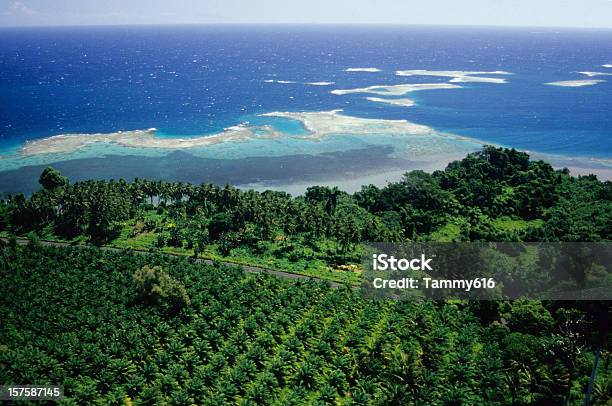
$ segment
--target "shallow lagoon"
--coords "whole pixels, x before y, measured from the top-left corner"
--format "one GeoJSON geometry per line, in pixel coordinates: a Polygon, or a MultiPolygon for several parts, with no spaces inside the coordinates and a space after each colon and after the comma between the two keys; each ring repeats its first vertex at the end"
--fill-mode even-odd
{"type": "MultiPolygon", "coordinates": [[[[29,167],[81,162],[90,177],[107,178],[110,173],[129,179],[135,174],[131,169],[119,174],[113,166],[120,157],[141,158],[143,167],[157,159],[166,162],[164,178],[183,170],[176,156],[233,162],[236,167],[253,158],[311,157],[315,163],[319,157],[383,147],[386,159],[368,160],[362,173],[324,163],[317,182],[364,180],[382,182],[406,169],[439,167],[486,143],[531,151],[539,158],[550,159],[558,167],[570,166],[577,173],[594,173],[609,179],[612,155],[612,82],[606,74],[592,79],[604,81],[581,87],[549,86],[545,83],[586,80],[588,73],[608,73],[612,44],[612,30],[545,30],[431,27],[232,27],[140,27],[37,29],[4,29],[0,38],[0,56],[2,60],[0,101],[0,171],[10,171],[25,184],[35,184],[36,179],[23,178],[29,167]],[[322,112],[340,108],[348,117],[407,121],[431,129],[427,134],[377,132],[373,124],[368,135],[356,128],[311,138],[302,121],[260,115],[271,112],[322,112]],[[84,148],[24,156],[18,153],[24,142],[63,134],[109,134],[158,127],[154,134],[155,148],[141,144],[93,143],[84,148]],[[249,128],[226,142],[201,141],[202,145],[189,148],[160,148],[175,140],[212,136],[240,123],[249,128]],[[337,91],[373,88],[394,90],[371,100],[373,94],[337,91]],[[96,161],[97,174],[86,164],[96,161]]],[[[250,171],[263,174],[239,179],[214,175],[217,181],[268,186],[282,185],[282,175],[258,171],[252,165],[250,171]]],[[[298,186],[307,181],[294,176],[289,182],[298,186]]],[[[245,172],[238,167],[227,173],[245,172]]],[[[5,194],[15,188],[0,189],[5,194]]]]}

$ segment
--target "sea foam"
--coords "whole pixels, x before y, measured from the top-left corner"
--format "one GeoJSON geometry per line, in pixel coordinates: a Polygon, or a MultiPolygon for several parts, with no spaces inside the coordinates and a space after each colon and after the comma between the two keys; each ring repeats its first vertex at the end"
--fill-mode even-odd
{"type": "MultiPolygon", "coordinates": [[[[268,79],[263,81],[265,83],[289,84],[297,84],[300,82],[285,80],[278,80],[268,79]]],[[[331,82],[321,81],[319,82],[311,82],[301,83],[301,84],[313,86],[327,86],[332,85],[336,82],[331,82]]]]}
{"type": "Polygon", "coordinates": [[[345,72],[368,72],[370,73],[381,72],[381,70],[377,68],[373,68],[372,67],[368,68],[349,68],[345,69],[345,72]]]}
{"type": "Polygon", "coordinates": [[[294,81],[282,80],[278,80],[268,79],[263,81],[265,82],[263,83],[269,83],[286,84],[294,84],[298,83],[294,81]]]}

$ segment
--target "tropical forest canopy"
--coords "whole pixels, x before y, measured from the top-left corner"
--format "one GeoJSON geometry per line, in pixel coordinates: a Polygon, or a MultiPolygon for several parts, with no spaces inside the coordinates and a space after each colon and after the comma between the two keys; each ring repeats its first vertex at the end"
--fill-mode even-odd
{"type": "Polygon", "coordinates": [[[612,183],[599,181],[595,176],[575,177],[514,150],[488,147],[432,174],[414,170],[386,187],[366,186],[352,195],[327,187],[310,187],[303,196],[293,197],[286,193],[245,191],[228,186],[198,185],[145,180],[71,182],[52,167],[40,175],[41,190],[30,196],[8,196],[0,203],[0,315],[0,383],[64,384],[67,397],[63,404],[279,404],[471,404],[582,404],[596,358],[599,363],[591,401],[602,406],[612,398],[612,377],[609,328],[612,309],[608,302],[470,301],[398,301],[366,300],[351,285],[360,281],[359,259],[363,241],[611,241],[612,183]],[[246,273],[238,267],[200,262],[199,258],[262,266],[347,283],[336,289],[324,282],[280,279],[269,275],[246,273]],[[113,251],[91,248],[91,244],[126,249],[113,251]],[[50,241],[69,243],[75,247],[53,247],[50,241]]]}

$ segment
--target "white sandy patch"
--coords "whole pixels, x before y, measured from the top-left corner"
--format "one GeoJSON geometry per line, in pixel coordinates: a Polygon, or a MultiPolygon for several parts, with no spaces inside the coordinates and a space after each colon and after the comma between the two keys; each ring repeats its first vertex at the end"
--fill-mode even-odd
{"type": "Polygon", "coordinates": [[[335,82],[308,82],[307,85],[316,86],[329,86],[335,84],[335,82]]]}
{"type": "Polygon", "coordinates": [[[266,190],[280,191],[288,193],[294,196],[299,196],[304,194],[309,187],[314,186],[319,186],[336,187],[348,193],[354,193],[361,190],[362,186],[372,184],[382,187],[386,186],[390,182],[399,182],[407,172],[414,169],[419,169],[429,172],[445,168],[448,163],[441,160],[439,163],[431,163],[415,164],[413,168],[399,169],[392,169],[380,171],[374,171],[371,173],[357,173],[350,176],[336,176],[336,174],[332,174],[324,179],[308,181],[287,183],[275,182],[264,182],[241,184],[236,187],[245,190],[251,189],[262,192],[266,190]]]}
{"type": "Polygon", "coordinates": [[[604,83],[606,81],[604,80],[569,80],[567,81],[560,81],[545,83],[547,85],[563,87],[577,87],[592,86],[600,83],[604,83]]]}
{"type": "Polygon", "coordinates": [[[579,72],[579,73],[588,77],[607,76],[612,76],[612,73],[596,72],[592,72],[586,71],[584,72],[579,72]]]}
{"type": "Polygon", "coordinates": [[[467,83],[474,82],[487,83],[502,84],[507,83],[507,80],[503,78],[496,78],[484,77],[481,75],[512,75],[512,73],[504,71],[441,71],[419,70],[399,70],[394,73],[398,76],[421,76],[444,77],[453,78],[449,81],[452,83],[467,83]]]}
{"type": "Polygon", "coordinates": [[[462,87],[460,86],[448,83],[434,83],[432,84],[411,84],[389,85],[377,85],[364,88],[346,89],[336,89],[331,91],[332,94],[338,95],[342,95],[358,93],[367,93],[385,96],[401,96],[416,91],[443,89],[457,89],[462,87]]]}
{"type": "Polygon", "coordinates": [[[612,68],[612,64],[606,64],[602,65],[602,67],[607,68],[612,68]]]}
{"type": "Polygon", "coordinates": [[[381,70],[377,68],[373,68],[369,67],[371,68],[349,68],[345,69],[345,72],[368,72],[372,73],[377,72],[381,72],[381,70]]]}
{"type": "Polygon", "coordinates": [[[407,98],[399,99],[387,99],[375,97],[366,97],[366,100],[374,102],[383,103],[393,105],[406,107],[410,107],[415,105],[415,102],[412,100],[407,98]]]}
{"type": "MultiPolygon", "coordinates": [[[[348,177],[338,177],[338,179],[334,179],[335,174],[331,174],[332,178],[327,177],[323,179],[308,181],[284,183],[278,182],[265,182],[249,183],[237,185],[238,188],[245,190],[254,190],[262,192],[267,190],[287,192],[294,196],[303,195],[310,186],[319,186],[336,187],[348,193],[354,193],[361,190],[362,185],[368,185],[373,184],[382,187],[387,185],[387,183],[400,181],[404,175],[410,169],[401,169],[399,170],[390,170],[365,174],[361,173],[348,177]]],[[[443,169],[445,165],[438,165],[442,168],[435,169],[443,169]]]]}
{"type": "Polygon", "coordinates": [[[185,138],[167,138],[157,137],[155,128],[144,130],[121,131],[112,133],[82,134],[66,134],[25,142],[19,153],[26,156],[40,154],[72,152],[97,143],[106,143],[133,148],[182,149],[216,144],[229,141],[238,141],[253,138],[274,138],[280,135],[269,126],[251,127],[244,125],[238,125],[226,129],[221,133],[210,135],[197,136],[185,138]]]}
{"type": "Polygon", "coordinates": [[[334,110],[325,112],[274,112],[262,114],[262,116],[287,118],[300,121],[309,134],[307,138],[313,139],[317,139],[336,134],[348,134],[361,135],[376,134],[399,135],[423,135],[434,134],[435,130],[426,126],[413,123],[406,120],[394,120],[370,119],[348,116],[339,113],[343,110],[334,110]]]}

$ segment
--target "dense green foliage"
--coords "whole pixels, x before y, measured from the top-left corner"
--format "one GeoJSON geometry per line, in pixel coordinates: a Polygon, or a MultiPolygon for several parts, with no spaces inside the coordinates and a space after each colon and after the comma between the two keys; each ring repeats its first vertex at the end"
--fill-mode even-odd
{"type": "Polygon", "coordinates": [[[0,202],[0,265],[0,383],[64,384],[68,396],[64,404],[366,404],[489,405],[524,404],[582,404],[596,350],[602,353],[593,398],[601,406],[612,398],[612,378],[609,330],[612,306],[601,302],[410,302],[365,300],[349,286],[333,289],[322,283],[283,280],[264,275],[244,274],[240,269],[163,256],[163,252],[260,265],[355,284],[360,279],[359,261],[363,241],[610,241],[612,236],[612,184],[590,176],[576,178],[514,150],[487,147],[432,174],[414,171],[386,187],[366,186],[352,196],[335,188],[313,187],[297,198],[281,192],[242,191],[237,188],[138,180],[70,182],[51,167],[40,175],[41,190],[29,197],[17,195],[0,202]],[[40,246],[39,238],[141,249],[150,253],[117,253],[84,247],[54,248],[40,246]],[[19,247],[14,235],[30,238],[29,247],[19,247]]]}
{"type": "Polygon", "coordinates": [[[406,240],[461,241],[609,241],[612,237],[612,182],[600,182],[593,176],[573,178],[565,171],[555,171],[548,163],[531,161],[526,153],[486,146],[482,151],[450,164],[445,170],[429,174],[419,171],[408,172],[402,180],[382,188],[371,185],[352,195],[327,187],[310,187],[303,196],[293,198],[286,193],[268,191],[261,193],[205,184],[200,186],[137,179],[131,183],[124,181],[89,181],[71,184],[53,169],[44,170],[40,182],[45,188],[28,198],[22,195],[12,196],[0,204],[0,229],[19,235],[34,232],[45,238],[105,243],[127,248],[156,249],[212,258],[226,257],[236,261],[280,268],[324,278],[356,283],[359,275],[342,271],[341,265],[358,261],[361,241],[402,241],[406,240]]]}
{"type": "MultiPolygon", "coordinates": [[[[187,259],[172,259],[158,255],[115,253],[83,248],[45,248],[32,243],[29,247],[4,248],[5,261],[1,266],[0,310],[3,317],[0,333],[0,382],[64,384],[67,397],[62,404],[201,404],[210,405],[233,404],[403,404],[447,405],[452,404],[581,404],[593,361],[583,332],[588,321],[584,312],[555,305],[543,306],[537,302],[469,303],[367,301],[350,288],[333,289],[321,283],[283,280],[262,274],[244,274],[237,268],[203,265],[187,259]],[[168,279],[184,288],[191,301],[171,315],[164,306],[154,305],[142,297],[142,279],[168,279]]],[[[603,405],[612,395],[612,377],[609,352],[603,355],[592,404],[603,405]]]]}
{"type": "Polygon", "coordinates": [[[168,305],[170,311],[174,313],[178,311],[182,308],[190,304],[190,300],[185,288],[159,266],[150,267],[145,265],[133,274],[133,281],[134,281],[141,299],[146,303],[168,305]]]}

